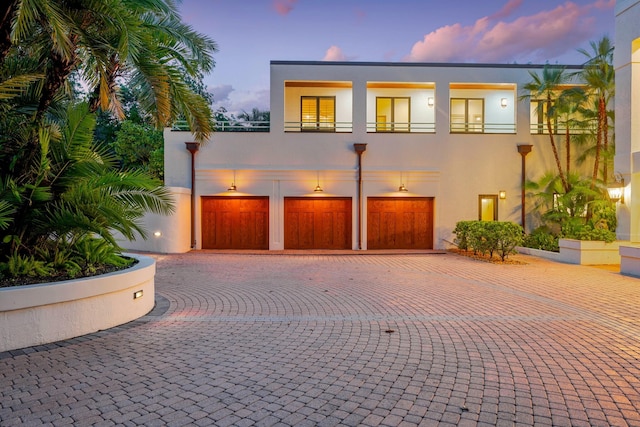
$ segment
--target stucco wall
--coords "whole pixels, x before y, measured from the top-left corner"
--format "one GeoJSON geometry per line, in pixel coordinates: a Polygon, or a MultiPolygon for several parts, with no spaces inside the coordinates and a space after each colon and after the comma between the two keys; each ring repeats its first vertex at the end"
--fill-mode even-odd
{"type": "Polygon", "coordinates": [[[90,278],[0,289],[0,352],[48,343],[75,337],[120,325],[140,317],[152,310],[155,302],[155,260],[150,257],[135,255],[139,262],[132,268],[117,272],[90,278]],[[142,291],[142,297],[134,299],[133,294],[138,291],[142,291]]]}

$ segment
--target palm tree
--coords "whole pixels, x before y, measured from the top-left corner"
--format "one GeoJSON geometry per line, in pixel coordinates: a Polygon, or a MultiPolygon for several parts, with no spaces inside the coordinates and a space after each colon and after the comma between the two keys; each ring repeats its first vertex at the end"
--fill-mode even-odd
{"type": "Polygon", "coordinates": [[[545,118],[550,143],[558,171],[558,175],[560,179],[565,192],[570,192],[570,185],[568,181],[560,159],[554,133],[552,122],[557,112],[556,103],[559,96],[564,86],[571,81],[572,77],[566,73],[564,68],[545,65],[541,75],[530,71],[531,81],[523,86],[529,93],[522,98],[530,98],[542,100],[538,105],[538,116],[545,118]]]}
{"type": "Polygon", "coordinates": [[[577,50],[588,58],[581,76],[586,83],[590,95],[596,99],[597,104],[595,108],[597,122],[593,172],[592,177],[592,187],[594,187],[600,171],[600,161],[603,151],[606,157],[602,169],[603,180],[606,185],[608,172],[609,132],[609,118],[611,114],[608,107],[615,93],[615,87],[613,61],[613,52],[614,48],[609,38],[605,36],[597,42],[590,42],[591,53],[584,49],[577,50]]]}
{"type": "Polygon", "coordinates": [[[70,245],[89,236],[99,236],[114,248],[119,248],[113,234],[115,230],[128,238],[134,238],[136,233],[146,238],[145,230],[137,223],[145,211],[163,214],[170,213],[173,209],[170,193],[155,180],[140,172],[116,170],[117,160],[93,145],[94,115],[90,113],[87,103],[71,106],[61,122],[52,122],[41,128],[38,134],[40,151],[37,156],[39,161],[32,165],[32,175],[36,178],[28,184],[22,186],[10,177],[0,181],[0,230],[3,223],[2,214],[4,206],[5,224],[10,226],[2,236],[5,243],[1,251],[3,259],[17,253],[33,256],[39,251],[62,245],[70,245]]]}
{"type": "Polygon", "coordinates": [[[35,120],[42,118],[73,72],[77,72],[91,93],[91,108],[109,110],[119,113],[120,107],[116,81],[122,77],[127,78],[147,95],[141,102],[152,114],[158,127],[167,126],[182,113],[189,122],[197,140],[205,140],[213,129],[209,105],[201,96],[195,95],[185,80],[185,76],[196,77],[199,72],[209,72],[214,64],[212,55],[217,49],[215,42],[207,37],[199,34],[181,21],[174,0],[122,0],[106,2],[102,0],[80,0],[73,2],[58,0],[40,0],[26,1],[10,0],[0,10],[6,17],[0,21],[0,63],[4,62],[14,46],[27,50],[41,63],[44,76],[35,120]],[[10,33],[9,42],[1,36],[10,33]]]}

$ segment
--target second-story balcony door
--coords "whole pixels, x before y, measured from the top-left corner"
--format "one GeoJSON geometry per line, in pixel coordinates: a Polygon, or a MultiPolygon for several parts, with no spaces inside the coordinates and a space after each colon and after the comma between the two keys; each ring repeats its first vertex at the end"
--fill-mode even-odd
{"type": "Polygon", "coordinates": [[[409,125],[410,119],[410,97],[376,97],[376,131],[381,132],[407,132],[411,129],[409,125]]]}
{"type": "Polygon", "coordinates": [[[301,130],[306,131],[335,131],[335,97],[331,96],[303,96],[301,99],[301,130]]]}

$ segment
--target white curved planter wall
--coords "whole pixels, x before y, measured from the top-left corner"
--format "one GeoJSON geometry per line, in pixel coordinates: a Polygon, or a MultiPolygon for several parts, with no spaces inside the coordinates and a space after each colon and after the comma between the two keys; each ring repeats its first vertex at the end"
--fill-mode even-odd
{"type": "Polygon", "coordinates": [[[0,289],[0,352],[49,343],[79,336],[120,325],[141,317],[153,309],[155,297],[155,259],[146,256],[128,255],[137,258],[139,262],[129,269],[89,278],[0,289]],[[133,294],[138,291],[143,291],[142,297],[135,299],[133,294]]]}

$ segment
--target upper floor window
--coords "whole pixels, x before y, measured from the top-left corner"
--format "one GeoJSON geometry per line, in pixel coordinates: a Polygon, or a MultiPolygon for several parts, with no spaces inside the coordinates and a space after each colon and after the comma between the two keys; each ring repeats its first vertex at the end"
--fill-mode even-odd
{"type": "Polygon", "coordinates": [[[410,129],[410,97],[376,97],[376,132],[408,132],[410,129]]]}
{"type": "Polygon", "coordinates": [[[577,134],[588,133],[594,125],[593,118],[582,114],[584,107],[588,107],[591,101],[580,86],[560,86],[551,99],[541,99],[531,98],[530,103],[530,121],[532,134],[566,134],[564,133],[577,134]]]}
{"type": "Polygon", "coordinates": [[[466,133],[469,132],[484,132],[484,98],[452,98],[451,101],[450,132],[457,132],[466,133]]]}
{"type": "Polygon", "coordinates": [[[335,96],[301,96],[301,130],[306,131],[335,131],[335,125],[336,121],[335,114],[335,106],[336,100],[335,96]]]}

